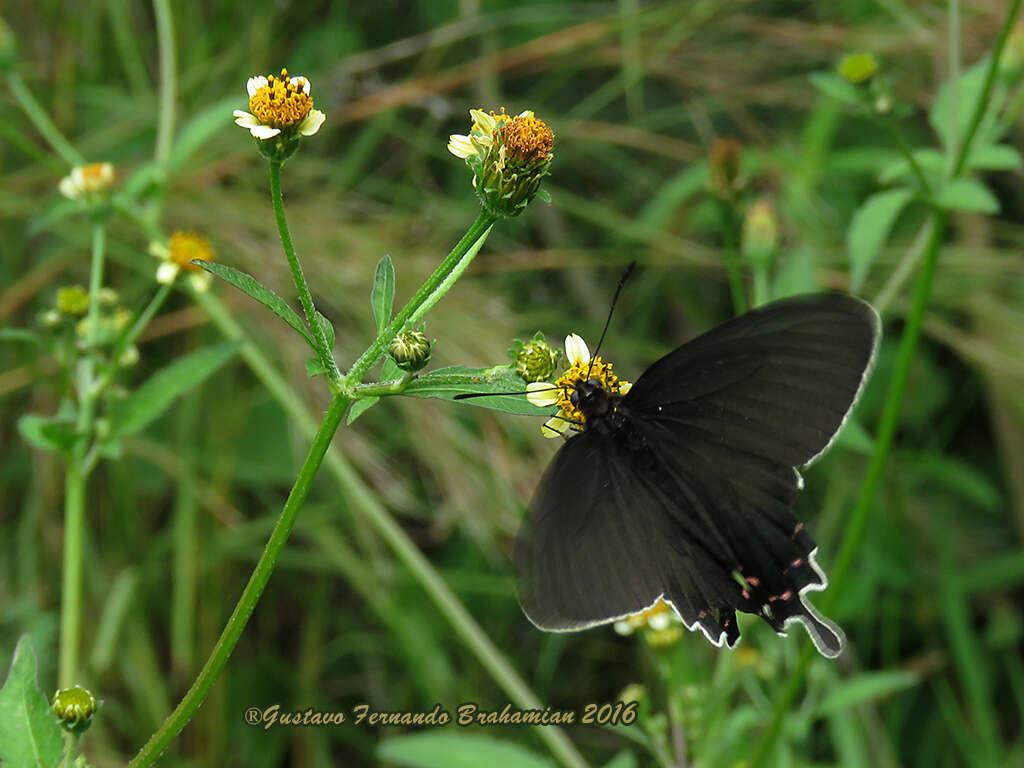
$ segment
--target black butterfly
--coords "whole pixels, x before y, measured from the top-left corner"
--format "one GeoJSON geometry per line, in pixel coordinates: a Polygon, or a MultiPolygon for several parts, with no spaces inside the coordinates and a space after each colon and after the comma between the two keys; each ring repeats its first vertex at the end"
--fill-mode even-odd
{"type": "Polygon", "coordinates": [[[700,629],[712,644],[734,646],[739,638],[735,610],[759,615],[781,634],[792,620],[802,622],[820,653],[835,658],[846,642],[840,629],[809,605],[804,594],[825,589],[828,579],[815,561],[816,543],[790,509],[804,483],[796,468],[810,464],[828,449],[860,394],[872,368],[880,336],[879,316],[868,303],[842,294],[820,294],[777,301],[733,319],[687,343],[650,366],[623,396],[611,393],[600,380],[583,374],[566,391],[582,420],[543,474],[515,548],[521,608],[535,625],[547,631],[573,631],[611,622],[652,607],[660,598],[669,603],[690,630],[700,629]]]}

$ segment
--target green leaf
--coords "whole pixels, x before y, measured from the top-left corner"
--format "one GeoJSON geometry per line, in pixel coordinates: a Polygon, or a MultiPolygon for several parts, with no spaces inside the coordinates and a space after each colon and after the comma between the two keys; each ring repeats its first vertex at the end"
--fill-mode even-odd
{"type": "Polygon", "coordinates": [[[316,310],[314,319],[326,338],[326,343],[327,347],[326,352],[331,353],[333,350],[335,342],[335,332],[332,323],[322,314],[316,310]]]}
{"type": "Polygon", "coordinates": [[[1021,156],[1016,148],[1006,145],[991,144],[983,145],[975,142],[966,164],[968,170],[1010,171],[1020,169],[1024,164],[1021,156]]]}
{"type": "Polygon", "coordinates": [[[919,676],[912,672],[893,670],[886,671],[863,673],[855,677],[835,683],[829,693],[821,700],[816,709],[818,716],[824,716],[913,687],[919,683],[919,676]]]}
{"type": "Polygon", "coordinates": [[[861,106],[866,105],[866,95],[864,91],[848,82],[834,72],[827,71],[813,73],[808,76],[813,86],[823,93],[834,98],[840,102],[852,105],[861,106]]]}
{"type": "MultiPolygon", "coordinates": [[[[956,114],[956,138],[957,146],[964,139],[977,103],[982,94],[989,58],[985,57],[960,75],[957,85],[956,114]]],[[[950,124],[953,105],[952,82],[947,80],[940,86],[929,115],[929,122],[948,151],[951,147],[950,124]]],[[[996,114],[1002,98],[993,93],[986,107],[985,113],[974,140],[983,144],[991,143],[996,114]]]]}
{"type": "Polygon", "coordinates": [[[233,356],[239,345],[234,341],[198,350],[175,361],[152,376],[125,400],[118,402],[111,410],[111,438],[116,439],[139,432],[163,413],[175,399],[197,386],[221,367],[233,356]]]}
{"type": "Polygon", "coordinates": [[[392,381],[404,377],[405,373],[392,358],[389,357],[384,359],[381,372],[380,379],[385,382],[392,381]]]}
{"type": "Polygon", "coordinates": [[[0,692],[0,762],[11,768],[57,768],[63,757],[63,739],[61,726],[37,684],[36,660],[29,635],[22,635],[16,648],[7,678],[0,692]]]}
{"type": "MultiPolygon", "coordinates": [[[[489,368],[470,368],[463,366],[452,366],[435,370],[421,376],[409,383],[402,393],[407,396],[436,398],[446,400],[453,400],[455,395],[466,393],[522,393],[526,387],[523,382],[514,372],[511,366],[496,366],[489,368]]],[[[531,404],[524,395],[510,396],[471,398],[457,402],[519,415],[548,416],[555,414],[554,407],[540,408],[531,404]]]]}
{"type": "Polygon", "coordinates": [[[856,210],[847,233],[847,246],[850,262],[851,290],[857,293],[900,213],[914,197],[915,189],[901,187],[877,193],[869,198],[856,210]]]}
{"type": "Polygon", "coordinates": [[[999,201],[985,185],[973,179],[955,179],[944,185],[935,196],[935,204],[948,210],[993,214],[999,213],[1000,208],[999,201]]]}
{"type": "Polygon", "coordinates": [[[0,328],[0,341],[18,341],[38,345],[43,341],[37,332],[29,329],[25,329],[8,327],[6,328],[0,328]]]}
{"type": "Polygon", "coordinates": [[[232,108],[237,105],[238,98],[230,97],[222,100],[199,113],[182,127],[173,146],[170,157],[170,167],[174,170],[178,170],[191,155],[218,132],[232,126],[230,115],[232,108]]]}
{"type": "MultiPolygon", "coordinates": [[[[946,165],[946,158],[941,152],[932,148],[924,148],[913,151],[912,155],[926,177],[932,182],[942,179],[945,173],[946,165]]],[[[906,178],[912,178],[912,172],[909,161],[902,157],[883,168],[879,175],[879,179],[884,185],[906,178]]]]}
{"type": "Polygon", "coordinates": [[[370,396],[355,401],[352,405],[347,416],[347,424],[350,425],[357,419],[367,410],[381,400],[379,396],[370,396]]]}
{"type": "Polygon", "coordinates": [[[477,734],[454,731],[433,731],[407,735],[385,740],[378,745],[375,755],[379,760],[410,768],[479,768],[483,766],[499,766],[503,768],[554,768],[552,762],[517,744],[499,740],[477,734]]]}
{"type": "Polygon", "coordinates": [[[316,352],[316,345],[314,339],[297,313],[281,298],[248,274],[226,265],[210,261],[195,261],[196,265],[229,283],[268,308],[300,334],[309,346],[316,352]]]}
{"type": "Polygon", "coordinates": [[[624,750],[616,754],[609,762],[604,765],[604,768],[637,768],[637,760],[634,753],[624,750]]]}
{"type": "Polygon", "coordinates": [[[377,265],[371,293],[371,305],[376,322],[378,335],[382,334],[391,318],[392,314],[396,280],[394,267],[390,255],[385,255],[377,265]]]}
{"type": "Polygon", "coordinates": [[[76,438],[76,427],[74,415],[57,415],[49,418],[38,414],[26,414],[18,419],[18,429],[24,440],[38,449],[61,453],[70,450],[76,438]]]}
{"type": "Polygon", "coordinates": [[[313,357],[306,359],[305,364],[306,371],[309,377],[313,378],[320,375],[324,375],[328,372],[318,357],[313,357]]]}
{"type": "Polygon", "coordinates": [[[152,187],[162,184],[164,179],[163,169],[155,163],[147,163],[135,170],[121,186],[117,197],[122,203],[126,201],[134,201],[140,197],[152,187]]]}
{"type": "Polygon", "coordinates": [[[772,290],[772,298],[777,299],[816,291],[820,288],[815,281],[815,262],[814,255],[810,248],[803,246],[786,255],[783,259],[775,274],[772,290]]]}

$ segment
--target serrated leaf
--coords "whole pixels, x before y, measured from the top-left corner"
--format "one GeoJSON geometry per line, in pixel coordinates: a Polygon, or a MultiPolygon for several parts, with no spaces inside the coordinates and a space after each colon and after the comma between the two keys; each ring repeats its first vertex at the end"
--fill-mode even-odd
{"type": "Polygon", "coordinates": [[[45,417],[38,414],[26,414],[18,419],[18,428],[21,435],[28,443],[43,450],[58,452],[66,452],[73,446],[76,436],[75,419],[63,416],[45,417]]]}
{"type": "Polygon", "coordinates": [[[232,108],[237,105],[238,99],[233,97],[228,97],[200,112],[182,127],[172,148],[170,156],[170,167],[175,170],[179,169],[192,154],[218,132],[232,126],[231,115],[232,108]]]}
{"type": "Polygon", "coordinates": [[[371,294],[371,305],[376,322],[378,335],[382,334],[390,320],[392,315],[396,280],[394,267],[390,255],[385,255],[377,264],[371,294]]]}
{"type": "Polygon", "coordinates": [[[35,655],[28,635],[22,635],[18,642],[6,680],[0,692],[0,763],[10,767],[57,768],[63,757],[63,739],[61,727],[52,712],[49,703],[38,687],[35,655]]]}
{"type": "Polygon", "coordinates": [[[162,414],[175,399],[197,386],[231,359],[238,347],[237,342],[230,342],[196,351],[178,359],[152,376],[125,400],[117,402],[111,409],[111,438],[116,439],[139,432],[162,414]]]}
{"type": "Polygon", "coordinates": [[[912,672],[893,670],[887,671],[863,673],[853,678],[836,683],[828,694],[821,700],[816,709],[818,716],[824,716],[913,687],[919,683],[919,676],[912,672]]]}
{"type": "Polygon", "coordinates": [[[869,198],[856,210],[847,233],[847,248],[850,261],[851,288],[852,292],[858,292],[873,263],[899,215],[916,194],[912,188],[901,187],[877,193],[869,198]]]}
{"type": "Polygon", "coordinates": [[[852,105],[861,106],[865,104],[865,95],[863,91],[845,80],[834,72],[818,72],[808,75],[813,86],[823,93],[836,99],[841,102],[852,105]]]}
{"type": "Polygon", "coordinates": [[[385,740],[378,745],[375,755],[379,760],[410,768],[479,768],[483,766],[499,766],[503,768],[555,768],[551,761],[517,744],[475,734],[455,731],[432,731],[411,734],[385,740]]]}
{"type": "Polygon", "coordinates": [[[316,345],[312,335],[306,327],[299,315],[279,296],[248,274],[227,265],[210,261],[202,261],[196,260],[195,264],[214,275],[224,280],[259,302],[269,309],[300,334],[309,346],[316,352],[316,345]]]}
{"type": "Polygon", "coordinates": [[[352,405],[347,416],[347,424],[350,425],[357,419],[367,410],[381,400],[379,396],[370,396],[355,401],[352,405]]]}
{"type": "Polygon", "coordinates": [[[934,200],[936,205],[947,210],[994,214],[998,213],[1000,209],[999,201],[984,184],[972,179],[955,179],[945,184],[936,194],[934,200]]]}
{"type": "MultiPolygon", "coordinates": [[[[457,394],[472,393],[522,393],[526,387],[523,382],[514,372],[511,366],[497,366],[489,368],[471,368],[463,366],[453,366],[435,370],[421,376],[409,383],[402,393],[409,396],[434,398],[452,401],[457,394]]],[[[556,408],[540,408],[531,404],[524,395],[508,395],[490,398],[484,397],[465,399],[456,402],[502,411],[508,413],[541,417],[553,415],[556,408]]]]}
{"type": "MultiPolygon", "coordinates": [[[[987,56],[963,72],[957,81],[956,138],[957,146],[964,139],[977,103],[982,94],[989,61],[987,56]]],[[[948,150],[952,142],[950,134],[951,113],[953,106],[952,81],[948,80],[940,86],[929,114],[929,122],[948,150]]],[[[1002,100],[993,94],[989,99],[985,113],[976,133],[975,142],[991,143],[996,113],[1002,100]]]]}
{"type": "Polygon", "coordinates": [[[332,323],[322,314],[318,311],[315,312],[315,321],[326,338],[327,353],[332,353],[335,342],[335,332],[332,323]]]}

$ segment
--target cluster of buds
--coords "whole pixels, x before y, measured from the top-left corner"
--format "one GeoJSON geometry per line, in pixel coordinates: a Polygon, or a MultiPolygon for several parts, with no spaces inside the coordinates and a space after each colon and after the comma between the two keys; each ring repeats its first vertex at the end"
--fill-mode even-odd
{"type": "Polygon", "coordinates": [[[548,175],[553,155],[554,134],[547,124],[535,117],[533,111],[525,111],[516,116],[473,109],[469,111],[473,121],[469,134],[450,136],[448,148],[451,153],[465,160],[474,173],[473,185],[484,208],[493,215],[499,217],[513,217],[519,215],[534,197],[538,196],[543,178],[548,175]]]}
{"type": "MultiPolygon", "coordinates": [[[[120,304],[117,292],[110,288],[103,288],[99,293],[95,313],[90,314],[91,301],[88,292],[79,284],[59,288],[55,297],[54,305],[40,315],[39,321],[42,326],[58,333],[58,337],[63,339],[69,353],[72,346],[79,350],[94,349],[112,349],[133,319],[133,312],[120,304]]],[[[125,367],[135,364],[140,357],[136,346],[129,346],[121,355],[118,364],[125,367]]]]}
{"type": "Polygon", "coordinates": [[[91,692],[79,686],[61,689],[55,693],[52,704],[52,710],[64,728],[70,732],[79,735],[87,730],[91,724],[92,718],[98,708],[99,704],[91,692]]]}
{"type": "Polygon", "coordinates": [[[514,340],[513,346],[509,351],[510,358],[514,361],[514,368],[517,375],[528,383],[547,381],[556,371],[558,364],[560,352],[551,346],[539,331],[533,338],[525,342],[518,339],[514,340]]]}
{"type": "Polygon", "coordinates": [[[392,342],[388,353],[401,370],[409,372],[419,371],[429,363],[433,344],[421,331],[409,329],[397,335],[392,342]]]}

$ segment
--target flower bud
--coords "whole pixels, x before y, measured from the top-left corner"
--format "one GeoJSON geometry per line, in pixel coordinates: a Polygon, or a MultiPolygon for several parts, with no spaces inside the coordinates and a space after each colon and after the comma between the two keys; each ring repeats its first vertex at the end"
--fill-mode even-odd
{"type": "Polygon", "coordinates": [[[527,383],[546,381],[553,375],[556,369],[560,353],[540,337],[526,342],[517,342],[518,348],[513,350],[515,354],[515,373],[527,383]]]}
{"type": "Polygon", "coordinates": [[[861,85],[871,80],[878,70],[878,63],[873,54],[867,52],[845,55],[839,66],[839,74],[847,82],[854,85],[861,85]]]}
{"type": "Polygon", "coordinates": [[[745,256],[755,269],[763,270],[770,267],[778,244],[779,233],[777,219],[771,202],[766,198],[762,197],[753,204],[746,215],[743,223],[742,238],[742,249],[745,256]]]}
{"type": "Polygon", "coordinates": [[[732,200],[740,189],[742,185],[740,179],[742,146],[737,140],[728,138],[718,138],[713,143],[709,151],[709,167],[712,191],[720,200],[732,200]]]}
{"type": "Polygon", "coordinates": [[[81,166],[73,167],[69,175],[60,180],[59,191],[66,197],[73,200],[94,201],[105,197],[116,180],[116,176],[114,166],[110,162],[92,163],[81,166]]]}
{"type": "Polygon", "coordinates": [[[399,368],[405,371],[417,371],[426,366],[430,359],[431,355],[432,344],[422,332],[410,329],[401,333],[393,340],[389,349],[389,353],[399,368]]]}
{"type": "Polygon", "coordinates": [[[81,316],[87,313],[89,306],[89,295],[82,286],[75,285],[73,286],[65,286],[58,289],[56,297],[56,307],[59,313],[65,315],[74,315],[81,316]]]}
{"type": "Polygon", "coordinates": [[[87,730],[90,726],[92,717],[98,707],[97,700],[89,691],[79,686],[58,690],[54,696],[52,707],[53,711],[65,729],[73,733],[80,734],[87,730]]]}

